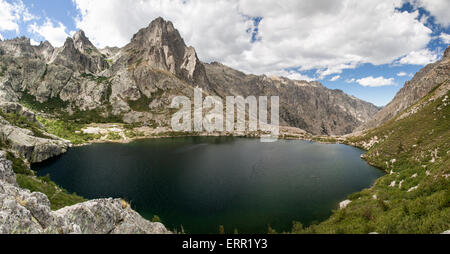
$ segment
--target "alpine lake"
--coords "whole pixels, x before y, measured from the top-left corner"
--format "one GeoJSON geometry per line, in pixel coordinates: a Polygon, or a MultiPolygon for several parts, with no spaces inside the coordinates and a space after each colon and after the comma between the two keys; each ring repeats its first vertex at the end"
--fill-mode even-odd
{"type": "Polygon", "coordinates": [[[72,148],[65,154],[32,166],[40,176],[49,174],[52,180],[70,192],[74,192],[88,199],[107,198],[122,198],[130,202],[131,206],[144,217],[151,220],[156,214],[167,228],[192,234],[202,234],[219,233],[219,227],[223,226],[226,233],[267,233],[269,226],[278,232],[290,232],[294,221],[300,222],[305,226],[327,219],[343,200],[349,195],[369,187],[385,173],[369,165],[360,157],[363,151],[346,145],[324,144],[295,140],[281,140],[271,143],[263,143],[258,139],[227,137],[184,137],[140,140],[127,144],[97,144],[72,148]]]}

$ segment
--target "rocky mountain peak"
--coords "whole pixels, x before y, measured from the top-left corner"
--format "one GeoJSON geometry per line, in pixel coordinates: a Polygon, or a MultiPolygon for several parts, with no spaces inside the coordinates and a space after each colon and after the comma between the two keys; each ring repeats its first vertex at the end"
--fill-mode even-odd
{"type": "Polygon", "coordinates": [[[73,37],[72,37],[75,48],[79,50],[81,52],[86,53],[84,52],[90,53],[97,52],[96,48],[86,36],[83,30],[80,30],[74,34],[73,37]]]}
{"type": "Polygon", "coordinates": [[[159,46],[168,45],[169,43],[173,44],[177,44],[177,46],[186,46],[183,39],[179,33],[175,28],[171,21],[166,21],[160,17],[150,23],[149,26],[140,30],[133,36],[132,43],[136,43],[145,46],[159,46]]]}
{"type": "Polygon", "coordinates": [[[444,53],[443,58],[444,59],[450,59],[450,46],[448,47],[447,48],[444,53]]]}
{"type": "Polygon", "coordinates": [[[42,56],[46,61],[50,61],[51,58],[55,50],[53,46],[48,41],[44,41],[42,42],[41,42],[39,46],[38,46],[36,50],[38,54],[42,56]]]}
{"type": "Polygon", "coordinates": [[[38,47],[43,48],[52,48],[53,50],[53,47],[50,42],[46,40],[47,41],[42,41],[38,47]]]}
{"type": "Polygon", "coordinates": [[[104,58],[96,48],[87,38],[84,34],[81,30],[75,34],[73,38],[67,38],[63,46],[57,49],[52,57],[52,59],[50,62],[68,67],[69,69],[76,70],[80,72],[85,72],[96,73],[106,69],[109,65],[104,58]]]}
{"type": "Polygon", "coordinates": [[[81,29],[79,30],[71,37],[75,40],[87,40],[88,42],[88,39],[85,34],[85,32],[81,29]]]}
{"type": "Polygon", "coordinates": [[[136,64],[140,68],[148,67],[169,72],[181,78],[194,83],[199,86],[206,86],[207,80],[204,66],[198,58],[195,48],[186,46],[184,41],[179,32],[170,21],[166,21],[160,17],[151,22],[149,26],[140,30],[133,37],[130,43],[126,46],[124,51],[128,53],[127,62],[136,64]]]}

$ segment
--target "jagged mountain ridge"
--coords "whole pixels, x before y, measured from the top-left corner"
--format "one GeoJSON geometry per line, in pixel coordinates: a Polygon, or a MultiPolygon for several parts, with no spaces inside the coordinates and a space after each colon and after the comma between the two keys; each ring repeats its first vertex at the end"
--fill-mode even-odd
{"type": "Polygon", "coordinates": [[[6,101],[19,102],[28,94],[41,103],[46,103],[50,100],[61,100],[64,112],[70,114],[76,111],[96,111],[103,117],[115,116],[127,123],[155,124],[166,127],[170,121],[170,111],[169,106],[173,97],[181,94],[192,98],[194,87],[202,87],[207,94],[223,97],[233,95],[250,96],[280,96],[280,120],[283,125],[301,128],[313,134],[340,135],[350,133],[356,128],[370,119],[379,109],[371,104],[345,94],[341,91],[328,89],[317,82],[294,81],[285,78],[248,75],[217,63],[205,64],[200,61],[194,48],[188,47],[171,22],[158,18],[134,35],[130,43],[122,48],[112,48],[98,49],[88,40],[83,31],[79,31],[60,48],[54,48],[46,41],[37,46],[32,46],[27,38],[19,38],[0,42],[0,65],[3,70],[0,79],[0,100],[6,101]]]}
{"type": "Polygon", "coordinates": [[[314,82],[298,81],[280,77],[271,77],[265,76],[247,75],[219,63],[214,63],[210,64],[205,64],[211,87],[216,93],[222,96],[233,95],[238,95],[247,96],[251,95],[260,96],[280,96],[280,119],[282,124],[303,129],[311,133],[318,135],[338,135],[352,132],[358,126],[372,117],[379,109],[373,105],[346,94],[340,90],[331,90],[325,87],[320,82],[314,82]]]}

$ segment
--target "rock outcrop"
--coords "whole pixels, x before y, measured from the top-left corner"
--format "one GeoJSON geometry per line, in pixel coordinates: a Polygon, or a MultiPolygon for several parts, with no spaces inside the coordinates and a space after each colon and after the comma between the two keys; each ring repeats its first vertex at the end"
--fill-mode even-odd
{"type": "Polygon", "coordinates": [[[339,209],[343,209],[347,207],[351,202],[352,204],[352,201],[350,200],[346,200],[339,203],[339,209]]]}
{"type": "Polygon", "coordinates": [[[72,38],[68,38],[62,48],[56,49],[54,53],[50,62],[55,64],[64,66],[74,71],[82,73],[96,73],[100,72],[109,67],[109,66],[104,57],[95,47],[85,36],[84,32],[80,30],[72,38]]]}
{"type": "Polygon", "coordinates": [[[129,63],[135,64],[137,62],[147,67],[166,71],[198,86],[205,86],[207,82],[204,65],[199,61],[195,49],[191,47],[187,47],[179,32],[174,27],[172,22],[163,20],[161,17],[151,22],[147,28],[144,28],[134,35],[130,43],[124,47],[123,51],[130,53],[125,55],[128,59],[129,63]]]}
{"type": "Polygon", "coordinates": [[[11,150],[15,151],[31,163],[36,163],[44,161],[48,159],[66,152],[71,145],[70,142],[60,139],[51,135],[48,136],[48,138],[36,137],[33,131],[12,125],[0,116],[0,142],[9,146],[11,150]]]}
{"type": "Polygon", "coordinates": [[[17,103],[4,102],[0,102],[0,110],[5,113],[10,114],[15,114],[19,116],[21,116],[27,119],[28,121],[33,122],[37,122],[35,113],[25,108],[21,105],[17,103]]]}
{"type": "Polygon", "coordinates": [[[30,191],[19,188],[17,185],[11,162],[7,160],[4,152],[0,151],[0,234],[110,234],[166,234],[171,233],[160,223],[156,223],[150,222],[142,218],[137,212],[133,211],[127,203],[119,199],[102,199],[94,200],[61,209],[57,211],[51,211],[49,199],[44,194],[36,192],[32,193],[30,191]]]}

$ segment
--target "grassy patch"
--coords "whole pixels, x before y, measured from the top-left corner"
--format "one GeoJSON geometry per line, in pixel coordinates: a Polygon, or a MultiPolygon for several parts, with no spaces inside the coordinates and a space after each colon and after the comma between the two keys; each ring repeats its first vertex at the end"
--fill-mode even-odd
{"type": "Polygon", "coordinates": [[[20,174],[32,176],[34,175],[34,171],[30,170],[28,166],[29,165],[26,165],[23,159],[24,158],[16,158],[12,153],[8,152],[7,155],[7,160],[12,161],[13,171],[16,174],[20,174]]]}
{"type": "Polygon", "coordinates": [[[0,69],[0,77],[3,77],[5,74],[7,70],[7,67],[6,66],[2,66],[0,69]]]}
{"type": "Polygon", "coordinates": [[[154,215],[151,221],[157,223],[155,222],[161,223],[162,223],[162,222],[161,218],[157,215],[154,215]]]}
{"type": "Polygon", "coordinates": [[[107,102],[109,101],[112,94],[112,85],[110,84],[109,83],[106,89],[106,93],[103,94],[102,99],[103,102],[107,102]]]}
{"type": "Polygon", "coordinates": [[[62,100],[58,97],[55,97],[50,99],[43,103],[40,103],[40,102],[36,100],[36,97],[27,93],[24,93],[20,99],[20,103],[31,109],[39,112],[54,113],[59,113],[63,111],[64,109],[68,107],[69,103],[62,100]]]}
{"type": "Polygon", "coordinates": [[[96,83],[98,84],[105,83],[109,81],[110,79],[109,77],[101,76],[96,76],[92,74],[88,73],[83,73],[80,75],[84,78],[86,78],[92,81],[98,82],[96,83]]]}
{"type": "Polygon", "coordinates": [[[41,81],[44,81],[46,76],[48,72],[48,64],[46,64],[46,68],[45,68],[44,72],[41,77],[41,81]]]}
{"type": "Polygon", "coordinates": [[[159,98],[160,97],[164,94],[164,90],[158,88],[158,90],[154,93],[151,94],[151,98],[149,98],[143,94],[141,94],[141,96],[138,100],[134,101],[128,101],[129,106],[135,111],[138,112],[146,112],[150,111],[149,105],[152,103],[155,98],[159,98]]]}
{"type": "Polygon", "coordinates": [[[116,116],[109,113],[108,114],[108,109],[104,109],[98,108],[97,109],[84,111],[76,110],[70,115],[66,113],[59,116],[60,119],[64,121],[70,121],[79,124],[103,123],[123,123],[122,116],[116,116]]]}
{"type": "Polygon", "coordinates": [[[57,210],[67,206],[69,206],[86,201],[87,200],[75,194],[70,194],[65,190],[60,188],[53,182],[52,182],[48,176],[44,177],[38,177],[27,175],[17,174],[17,182],[20,187],[26,189],[30,190],[32,192],[40,192],[44,194],[49,198],[51,205],[51,210],[57,210]]]}
{"type": "Polygon", "coordinates": [[[46,135],[45,135],[41,128],[37,122],[33,122],[29,120],[25,117],[17,114],[9,113],[4,113],[4,112],[0,110],[0,116],[1,116],[11,124],[18,127],[25,129],[31,130],[36,137],[51,139],[52,138],[46,135]]]}
{"type": "Polygon", "coordinates": [[[124,134],[125,134],[126,137],[131,139],[135,138],[140,137],[142,137],[146,135],[142,132],[139,132],[131,130],[126,130],[124,134]]]}
{"type": "Polygon", "coordinates": [[[154,100],[149,98],[144,95],[141,95],[140,99],[139,99],[135,101],[128,101],[130,108],[137,112],[147,112],[151,109],[149,107],[150,103],[154,100]]]}
{"type": "Polygon", "coordinates": [[[107,134],[107,139],[110,140],[121,140],[122,138],[122,137],[119,133],[115,132],[109,132],[108,136],[107,134]]]}
{"type": "Polygon", "coordinates": [[[49,133],[70,141],[76,145],[83,144],[96,139],[100,138],[100,135],[89,134],[85,134],[81,131],[85,126],[85,125],[68,121],[59,120],[53,119],[45,119],[38,116],[38,120],[44,125],[45,130],[49,133]]]}

